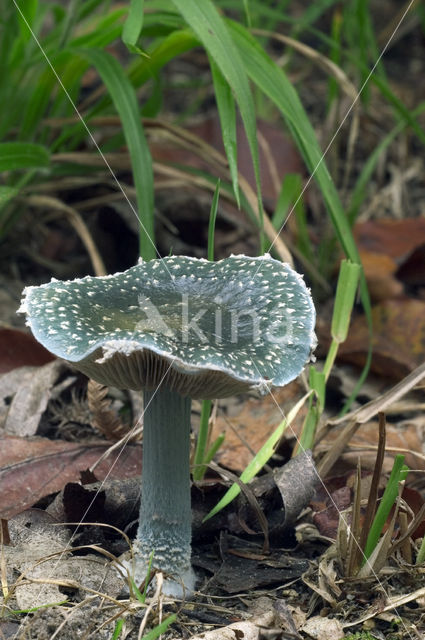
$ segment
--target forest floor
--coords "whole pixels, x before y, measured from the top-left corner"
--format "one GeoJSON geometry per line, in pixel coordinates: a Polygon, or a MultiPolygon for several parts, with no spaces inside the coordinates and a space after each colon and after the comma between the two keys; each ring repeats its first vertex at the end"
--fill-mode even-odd
{"type": "MultiPolygon", "coordinates": [[[[262,399],[249,395],[216,402],[212,419],[212,438],[225,431],[226,437],[204,482],[192,487],[193,518],[193,565],[199,577],[197,594],[186,602],[171,601],[158,594],[142,602],[133,594],[129,597],[113,560],[126,552],[136,530],[141,466],[140,428],[133,432],[124,447],[109,448],[136,425],[142,410],[139,394],[88,387],[86,378],[42,349],[30,336],[17,312],[23,288],[56,278],[65,279],[92,274],[92,265],[78,234],[71,232],[65,217],[23,215],[10,232],[0,254],[0,513],[2,520],[1,576],[3,591],[0,638],[30,640],[119,639],[138,640],[171,614],[178,615],[163,636],[165,640],[198,637],[204,640],[267,638],[333,640],[344,638],[391,640],[425,637],[424,565],[414,565],[422,535],[425,480],[423,365],[425,358],[425,171],[423,147],[411,129],[405,128],[382,151],[376,169],[368,181],[354,231],[373,302],[374,335],[372,369],[349,414],[338,419],[339,412],[353,389],[368,355],[368,329],[361,307],[356,307],[348,339],[341,347],[329,384],[326,409],[312,458],[304,457],[289,480],[276,481],[277,473],[291,458],[306,410],[300,410],[263,473],[249,488],[254,501],[239,497],[213,520],[201,521],[306,390],[302,379],[262,399]],[[407,515],[422,513],[407,543],[396,548],[397,536],[385,548],[379,570],[357,577],[346,564],[349,551],[338,536],[339,512],[352,509],[356,485],[362,498],[368,495],[378,447],[379,415],[384,411],[387,422],[383,472],[389,474],[396,453],[403,453],[410,469],[403,498],[407,515]]],[[[323,149],[339,131],[325,158],[346,206],[365,162],[394,126],[393,108],[371,84],[366,103],[342,93],[334,109],[326,110],[328,78],[313,61],[300,55],[291,66],[296,85],[323,149]]],[[[125,270],[137,261],[138,242],[136,222],[99,177],[99,185],[57,186],[60,197],[80,210],[109,273],[125,270]]],[[[324,206],[312,180],[304,196],[311,242],[318,254],[327,246],[331,253],[321,258],[326,276],[318,276],[298,248],[295,214],[279,234],[312,289],[317,306],[318,364],[326,358],[339,253],[332,241],[324,206]]],[[[160,254],[206,255],[211,194],[193,185],[175,188],[158,176],[156,235],[160,254]]],[[[385,67],[392,90],[407,108],[414,109],[425,99],[425,39],[417,18],[400,29],[385,53],[385,67]]],[[[264,115],[257,129],[263,150],[264,202],[271,213],[278,197],[275,176],[301,172],[308,179],[303,162],[274,113],[264,115]]],[[[216,258],[258,252],[258,234],[251,219],[222,199],[219,204],[215,241],[216,258]]],[[[150,141],[156,161],[186,164],[198,169],[208,167],[208,156],[192,153],[156,135],[153,126],[150,141]]],[[[181,127],[219,149],[218,117],[210,94],[202,95],[203,116],[185,121],[181,127]]],[[[175,61],[168,73],[206,74],[207,59],[192,52],[175,61]]],[[[377,42],[385,46],[398,2],[374,2],[382,29],[377,42]]],[[[169,121],[182,110],[182,93],[168,91],[169,121]]],[[[240,171],[252,182],[250,166],[242,150],[240,171]]],[[[193,431],[199,426],[200,403],[193,402],[193,431]]],[[[127,183],[131,176],[123,170],[119,178],[127,183]]]]}

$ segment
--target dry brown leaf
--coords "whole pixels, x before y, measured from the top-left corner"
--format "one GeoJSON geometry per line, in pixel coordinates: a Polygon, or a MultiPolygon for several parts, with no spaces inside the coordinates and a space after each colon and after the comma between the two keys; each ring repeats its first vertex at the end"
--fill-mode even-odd
{"type": "MultiPolygon", "coordinates": [[[[228,405],[227,415],[220,411],[213,427],[212,436],[212,441],[225,431],[225,439],[215,458],[220,465],[238,472],[242,472],[268,438],[275,430],[287,413],[303,395],[300,382],[294,381],[282,389],[274,389],[273,393],[261,398],[245,398],[236,400],[234,405],[228,405]]],[[[304,418],[306,410],[304,406],[298,414],[294,422],[284,437],[292,437],[294,433],[299,434],[304,418]]]]}
{"type": "Polygon", "coordinates": [[[53,385],[67,366],[63,361],[54,360],[40,367],[21,367],[0,376],[0,416],[3,416],[0,424],[6,433],[11,435],[28,436],[34,435],[37,430],[41,417],[45,410],[52,393],[53,385]]]}
{"type": "Polygon", "coordinates": [[[0,374],[6,373],[19,367],[26,366],[41,366],[55,359],[55,356],[45,349],[41,344],[37,342],[33,336],[21,330],[6,327],[0,329],[0,374]]]}
{"type": "MultiPolygon", "coordinates": [[[[0,518],[7,519],[33,505],[44,496],[60,490],[69,482],[79,482],[80,473],[91,467],[108,448],[106,444],[97,442],[81,444],[57,440],[53,441],[46,438],[22,438],[6,436],[0,439],[0,484],[2,488],[0,495],[0,518]]],[[[127,445],[124,449],[112,453],[96,467],[96,475],[99,480],[106,478],[128,478],[141,474],[141,447],[137,445],[127,445]]]]}
{"type": "Polygon", "coordinates": [[[425,218],[404,218],[403,220],[385,219],[364,222],[356,225],[354,229],[354,234],[364,269],[372,300],[377,301],[403,296],[404,291],[403,284],[419,286],[425,284],[425,254],[424,250],[425,240],[425,218]]]}
{"type": "Polygon", "coordinates": [[[356,225],[354,229],[354,235],[359,250],[365,250],[387,255],[396,260],[400,261],[420,245],[425,244],[425,218],[404,218],[403,220],[385,219],[364,222],[356,225]]]}
{"type": "Polygon", "coordinates": [[[361,250],[360,255],[371,298],[374,302],[399,297],[403,294],[404,290],[403,284],[397,279],[396,274],[398,267],[396,260],[385,254],[365,250],[361,250]]]}
{"type": "MultiPolygon", "coordinates": [[[[387,300],[375,306],[372,311],[373,329],[373,349],[372,370],[385,377],[400,379],[412,371],[425,361],[425,302],[413,299],[387,300]]],[[[353,321],[347,340],[340,347],[338,354],[339,359],[363,366],[365,362],[368,346],[368,327],[365,319],[362,315],[353,321]]]]}
{"type": "Polygon", "coordinates": [[[282,498],[284,509],[284,522],[286,527],[293,525],[301,512],[309,503],[319,483],[319,477],[313,461],[312,456],[310,451],[305,451],[291,459],[284,465],[273,470],[273,476],[282,498]]]}

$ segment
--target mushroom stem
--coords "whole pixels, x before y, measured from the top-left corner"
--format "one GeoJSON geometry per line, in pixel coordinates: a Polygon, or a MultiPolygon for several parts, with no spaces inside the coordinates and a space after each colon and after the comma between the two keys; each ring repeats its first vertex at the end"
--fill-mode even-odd
{"type": "Polygon", "coordinates": [[[139,526],[135,544],[136,560],[136,579],[145,574],[150,555],[154,551],[153,566],[174,578],[175,589],[168,589],[169,595],[183,595],[194,588],[194,575],[191,568],[191,511],[190,488],[190,429],[191,399],[180,395],[170,389],[161,387],[153,391],[144,390],[144,421],[141,506],[139,518],[139,526]]]}

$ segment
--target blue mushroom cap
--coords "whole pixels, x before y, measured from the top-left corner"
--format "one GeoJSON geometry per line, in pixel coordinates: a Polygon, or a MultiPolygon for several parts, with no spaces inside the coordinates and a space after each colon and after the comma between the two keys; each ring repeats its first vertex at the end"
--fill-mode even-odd
{"type": "Polygon", "coordinates": [[[124,272],[102,277],[87,277],[64,282],[55,280],[43,285],[25,288],[20,312],[27,314],[27,322],[38,341],[54,354],[73,363],[75,367],[101,383],[129,389],[154,388],[161,383],[182,394],[196,398],[224,397],[254,389],[264,393],[273,386],[283,386],[298,376],[308,361],[316,342],[314,331],[315,311],[311,296],[301,276],[289,266],[266,255],[254,258],[240,255],[214,262],[183,256],[168,257],[138,264],[124,272]]]}

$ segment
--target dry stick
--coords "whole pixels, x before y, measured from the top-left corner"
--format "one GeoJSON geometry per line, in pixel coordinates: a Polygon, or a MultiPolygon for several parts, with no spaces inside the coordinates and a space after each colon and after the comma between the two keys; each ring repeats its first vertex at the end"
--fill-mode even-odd
{"type": "Polygon", "coordinates": [[[319,66],[328,74],[334,77],[348,97],[354,102],[358,96],[358,90],[350,80],[343,70],[331,60],[315,49],[303,43],[283,34],[261,29],[253,29],[252,33],[277,40],[291,47],[306,57],[319,66]]]}
{"type": "MultiPolygon", "coordinates": [[[[366,423],[378,413],[386,411],[389,406],[397,401],[408,392],[425,377],[425,364],[422,364],[391,389],[365,405],[346,415],[340,418],[329,420],[327,424],[331,427],[338,425],[348,420],[348,423],[332,445],[332,447],[325,455],[317,466],[318,471],[321,476],[325,477],[341,454],[345,447],[360,425],[366,423]]],[[[324,437],[323,430],[320,437],[324,437]]]]}
{"type": "Polygon", "coordinates": [[[270,175],[273,185],[275,191],[276,199],[279,195],[281,186],[281,182],[275,160],[272,153],[269,142],[267,140],[259,129],[257,131],[257,135],[259,146],[263,152],[269,169],[270,175]]]}
{"type": "Polygon", "coordinates": [[[407,513],[404,511],[399,512],[400,534],[403,540],[400,546],[401,553],[403,558],[406,563],[412,564],[412,551],[410,543],[407,532],[409,528],[408,523],[407,513]]]}
{"type": "MultiPolygon", "coordinates": [[[[144,123],[153,127],[161,128],[170,132],[183,147],[189,149],[202,158],[206,160],[211,164],[215,164],[216,168],[229,174],[227,158],[212,146],[194,134],[182,128],[158,119],[143,119],[144,123]]],[[[282,261],[287,262],[292,266],[293,262],[291,253],[278,235],[276,238],[276,231],[266,213],[264,211],[263,220],[264,232],[274,247],[282,261]]],[[[241,189],[255,214],[258,222],[260,222],[260,214],[258,210],[258,200],[255,192],[245,178],[240,173],[238,177],[241,189]]],[[[214,191],[215,185],[204,179],[191,176],[184,172],[179,171],[180,176],[184,176],[186,183],[202,184],[202,188],[214,191]]],[[[127,156],[127,169],[132,168],[128,154],[105,154],[104,156],[112,168],[116,169],[115,159],[119,158],[121,164],[123,156],[127,156]]],[[[119,118],[98,118],[91,121],[92,127],[101,123],[119,126],[119,118]]],[[[52,160],[66,161],[68,156],[73,157],[75,162],[75,154],[56,154],[52,160]]],[[[154,169],[160,172],[165,168],[177,172],[174,168],[153,162],[154,169]]],[[[49,122],[63,125],[67,120],[75,121],[76,117],[68,119],[59,119],[55,121],[50,120],[49,122]]],[[[102,158],[98,157],[96,162],[91,164],[95,166],[103,166],[104,162],[102,158]]],[[[93,154],[77,154],[80,159],[93,154]]]]}
{"type": "Polygon", "coordinates": [[[358,91],[343,70],[330,59],[311,47],[288,36],[282,34],[259,29],[252,29],[253,34],[265,36],[283,43],[291,47],[320,67],[329,75],[333,77],[350,100],[350,104],[353,104],[353,116],[351,122],[348,138],[346,160],[342,182],[342,192],[345,192],[348,182],[353,162],[355,142],[358,137],[360,117],[360,104],[357,99],[358,95],[358,91]]]}
{"type": "Polygon", "coordinates": [[[159,118],[153,119],[144,118],[143,123],[149,134],[150,130],[161,129],[168,132],[181,146],[191,150],[198,155],[204,155],[209,161],[213,160],[217,165],[223,168],[228,168],[228,162],[226,156],[199,136],[182,127],[173,124],[159,118]],[[182,141],[187,144],[182,145],[182,141]],[[203,150],[203,154],[199,153],[203,150]]]}
{"type": "Polygon", "coordinates": [[[79,213],[73,208],[54,197],[43,195],[32,195],[25,197],[25,202],[31,206],[38,208],[47,208],[57,210],[65,214],[69,222],[78,234],[88,253],[96,276],[106,275],[107,271],[105,266],[88,228],[79,213]]]}
{"type": "Polygon", "coordinates": [[[389,21],[377,36],[377,42],[380,47],[389,41],[391,46],[392,47],[414,27],[420,22],[420,12],[414,13],[414,9],[421,4],[421,0],[407,0],[395,15],[391,17],[389,21]],[[410,20],[403,20],[408,11],[411,13],[410,20]],[[400,24],[401,19],[405,24],[400,24]]]}
{"type": "Polygon", "coordinates": [[[351,420],[339,435],[333,444],[331,448],[317,465],[317,470],[321,478],[326,477],[333,466],[340,457],[344,449],[361,424],[355,420],[351,420]]]}
{"type": "MultiPolygon", "coordinates": [[[[215,185],[202,177],[189,175],[185,172],[169,166],[154,162],[153,165],[155,171],[164,175],[184,178],[186,184],[190,184],[210,191],[214,191],[215,185]]],[[[104,162],[103,159],[90,152],[70,152],[55,154],[51,159],[56,162],[78,162],[95,166],[103,166],[104,162]]],[[[282,260],[292,265],[293,262],[291,254],[280,237],[275,238],[276,232],[267,214],[264,214],[264,231],[267,237],[270,241],[274,241],[274,249],[282,260]]],[[[130,169],[130,160],[127,153],[113,153],[104,155],[110,165],[114,169],[130,169]]],[[[257,197],[254,191],[244,177],[239,174],[239,183],[243,192],[251,207],[256,214],[257,219],[259,219],[257,208],[257,197]]],[[[228,198],[233,201],[233,197],[228,198]]]]}
{"type": "MultiPolygon", "coordinates": [[[[171,142],[176,142],[181,147],[192,151],[197,155],[206,158],[210,164],[212,162],[222,169],[228,169],[228,162],[226,157],[219,151],[199,136],[182,127],[173,124],[159,118],[143,118],[142,121],[148,135],[152,135],[155,130],[159,130],[169,138],[171,142]]],[[[101,116],[90,119],[90,123],[93,128],[109,126],[121,129],[121,122],[119,116],[101,116]]],[[[64,125],[79,123],[79,118],[75,116],[64,118],[49,118],[43,121],[52,128],[63,128],[64,125]]]]}
{"type": "MultiPolygon", "coordinates": [[[[63,190],[77,189],[87,187],[98,186],[101,181],[107,184],[112,180],[109,172],[105,172],[103,177],[98,174],[91,176],[66,176],[60,177],[54,176],[54,180],[37,184],[32,184],[22,189],[21,193],[22,195],[38,193],[57,193],[63,190]]],[[[116,184],[114,181],[114,185],[116,189],[116,184]]]]}
{"type": "Polygon", "coordinates": [[[359,545],[359,541],[361,533],[361,526],[360,522],[361,514],[361,463],[359,458],[357,466],[354,494],[354,498],[352,510],[351,534],[349,539],[348,552],[346,567],[346,575],[350,577],[355,575],[359,565],[359,561],[362,550],[359,545]]]}
{"type": "Polygon", "coordinates": [[[397,401],[422,380],[425,376],[425,363],[419,366],[415,369],[402,380],[389,390],[367,404],[340,418],[332,419],[328,421],[328,425],[337,425],[349,420],[353,419],[362,424],[366,423],[378,413],[386,411],[389,406],[397,401]]]}
{"type": "Polygon", "coordinates": [[[413,519],[410,523],[406,532],[401,534],[399,538],[394,542],[391,548],[389,555],[393,555],[396,550],[404,544],[405,540],[411,536],[415,532],[418,527],[423,521],[425,517],[425,505],[424,503],[413,519]]]}

